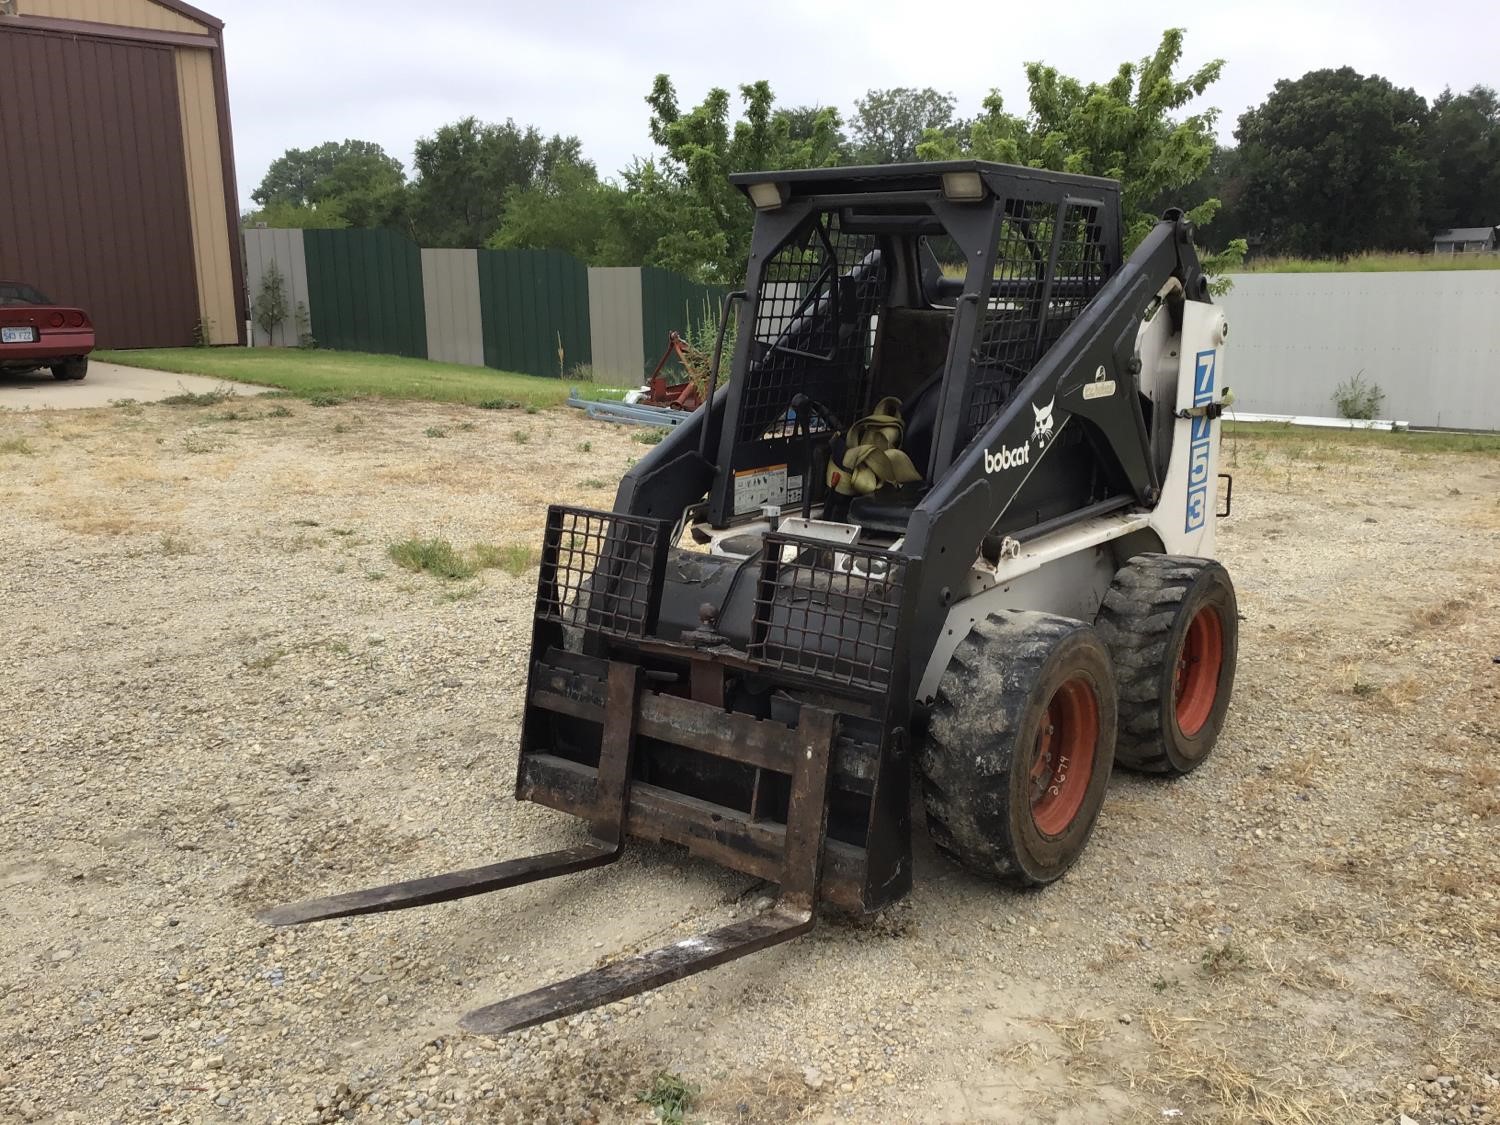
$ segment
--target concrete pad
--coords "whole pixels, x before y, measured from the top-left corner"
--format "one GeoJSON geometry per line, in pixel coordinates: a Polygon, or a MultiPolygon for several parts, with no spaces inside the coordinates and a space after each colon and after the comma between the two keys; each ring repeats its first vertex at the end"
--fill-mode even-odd
{"type": "Polygon", "coordinates": [[[155,401],[185,392],[204,393],[227,387],[237,395],[250,396],[263,394],[276,388],[247,384],[200,376],[172,373],[95,361],[91,361],[86,379],[82,381],[57,381],[44,369],[24,373],[0,372],[0,410],[76,409],[107,406],[116,400],[129,399],[141,402],[155,401]]]}

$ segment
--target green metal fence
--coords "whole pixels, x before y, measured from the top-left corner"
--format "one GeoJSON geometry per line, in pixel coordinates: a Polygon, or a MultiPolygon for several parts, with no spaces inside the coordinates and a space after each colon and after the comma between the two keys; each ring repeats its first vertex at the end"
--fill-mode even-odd
{"type": "Polygon", "coordinates": [[[312,230],[304,231],[308,300],[312,332],[321,347],[426,358],[427,352],[420,251],[412,241],[393,231],[372,229],[368,230],[312,230]]]}
{"type": "Polygon", "coordinates": [[[696,334],[706,321],[710,335],[717,325],[723,300],[728,290],[720,287],[701,285],[673,272],[655,267],[645,266],[640,271],[642,322],[644,356],[647,371],[659,360],[666,346],[669,332],[674,330],[684,334],[696,334]]]}
{"type": "MultiPolygon", "coordinates": [[[[531,374],[552,377],[567,376],[576,366],[593,364],[597,345],[603,376],[631,383],[643,377],[663,354],[669,331],[711,338],[727,291],[654,267],[598,270],[599,332],[591,332],[590,269],[566,253],[548,250],[423,251],[399,232],[384,230],[255,230],[245,231],[246,259],[260,269],[275,261],[299,301],[305,298],[312,333],[320,347],[445,360],[531,374]]],[[[256,343],[289,343],[296,334],[289,328],[274,339],[257,338],[256,343]]]]}
{"type": "Polygon", "coordinates": [[[587,267],[564,252],[548,250],[482,250],[477,252],[485,366],[538,375],[561,376],[576,366],[592,362],[587,267]]]}

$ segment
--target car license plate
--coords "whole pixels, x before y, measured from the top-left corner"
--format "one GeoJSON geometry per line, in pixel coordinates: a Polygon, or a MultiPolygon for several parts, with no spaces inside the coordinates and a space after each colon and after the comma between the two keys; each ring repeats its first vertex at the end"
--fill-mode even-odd
{"type": "Polygon", "coordinates": [[[6,327],[0,328],[0,343],[34,343],[36,339],[35,328],[28,326],[22,327],[6,327]]]}

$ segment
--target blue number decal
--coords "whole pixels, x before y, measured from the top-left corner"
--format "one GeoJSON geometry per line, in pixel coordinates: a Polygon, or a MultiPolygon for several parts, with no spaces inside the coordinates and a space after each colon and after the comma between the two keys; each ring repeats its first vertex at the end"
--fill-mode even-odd
{"type": "MultiPolygon", "coordinates": [[[[1206,521],[1211,444],[1211,419],[1204,415],[1191,418],[1190,456],[1185,531],[1190,532],[1203,528],[1206,521]]],[[[1195,407],[1206,405],[1213,400],[1216,371],[1216,353],[1213,348],[1198,352],[1195,358],[1194,387],[1193,403],[1195,407]]]]}

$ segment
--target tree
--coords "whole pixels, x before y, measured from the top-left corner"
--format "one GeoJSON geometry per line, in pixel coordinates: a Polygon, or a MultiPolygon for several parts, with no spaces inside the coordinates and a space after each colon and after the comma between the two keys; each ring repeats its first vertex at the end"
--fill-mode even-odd
{"type": "Polygon", "coordinates": [[[669,76],[658,75],[646,100],[651,109],[651,139],[665,150],[661,160],[644,166],[634,190],[645,194],[640,215],[662,225],[654,254],[657,261],[706,282],[737,283],[742,277],[748,253],[753,216],[740,191],[726,179],[733,172],[829,166],[839,161],[838,114],[826,108],[794,136],[792,116],[775,112],[773,91],[765,80],[740,87],[744,118],[730,125],[730,94],[721,88],[712,89],[701,104],[686,112],[681,111],[669,76]]]}
{"type": "MultiPolygon", "coordinates": [[[[1173,75],[1182,58],[1183,30],[1168,29],[1153,55],[1136,63],[1124,62],[1107,83],[1083,83],[1039,62],[1026,64],[1029,109],[1025,117],[1008,113],[997,90],[984,99],[982,112],[961,136],[930,130],[917,150],[922,159],[946,159],[967,156],[1120,180],[1128,250],[1140,241],[1160,217],[1155,202],[1178,192],[1206,172],[1215,150],[1214,127],[1219,111],[1207,108],[1180,118],[1176,116],[1219,78],[1224,60],[1210,61],[1183,79],[1173,75]]],[[[1195,224],[1210,224],[1221,202],[1211,197],[1197,200],[1178,198],[1195,224]]],[[[1209,270],[1221,270],[1243,258],[1244,244],[1231,241],[1221,255],[1204,257],[1209,270]]]]}
{"type": "Polygon", "coordinates": [[[1426,239],[1421,220],[1423,184],[1428,175],[1421,134],[1428,110],[1425,101],[1411,89],[1398,88],[1382,76],[1364,76],[1346,67],[1313,71],[1296,80],[1279,80],[1265,102],[1241,116],[1236,132],[1245,169],[1243,209],[1259,251],[1318,257],[1339,257],[1363,251],[1420,247],[1426,239]]]}
{"type": "Polygon", "coordinates": [[[1220,252],[1237,240],[1245,240],[1248,230],[1243,212],[1244,184],[1243,163],[1239,148],[1216,144],[1207,166],[1201,174],[1188,183],[1168,189],[1146,205],[1145,210],[1153,215],[1160,215],[1168,208],[1181,206],[1184,201],[1217,199],[1221,204],[1210,225],[1199,227],[1194,237],[1200,249],[1208,247],[1220,252]]]}
{"type": "Polygon", "coordinates": [[[582,157],[578,137],[544,136],[534,127],[519,128],[511,119],[500,125],[483,123],[471,116],[439,128],[434,135],[417,140],[414,162],[417,176],[411,190],[410,203],[413,233],[423,245],[441,247],[478,247],[501,226],[509,194],[535,187],[555,188],[563,175],[594,177],[593,164],[582,157]]]}
{"type": "Polygon", "coordinates": [[[1477,85],[1467,92],[1457,95],[1446,89],[1433,103],[1423,133],[1423,148],[1431,175],[1425,218],[1430,229],[1500,225],[1500,98],[1494,89],[1477,85]]]}
{"type": "Polygon", "coordinates": [[[271,164],[252,197],[262,208],[256,220],[279,226],[309,226],[348,225],[366,227],[400,224],[404,211],[406,181],[402,164],[373,142],[357,140],[324,143],[309,149],[290,149],[271,164]],[[328,216],[317,217],[325,209],[331,210],[337,222],[328,216]]]}
{"type": "Polygon", "coordinates": [[[834,154],[832,163],[845,163],[849,144],[842,118],[836,109],[819,105],[803,105],[779,108],[775,112],[776,117],[785,121],[788,139],[794,142],[812,141],[825,129],[829,130],[834,154]]]}
{"type": "Polygon", "coordinates": [[[337,201],[322,204],[315,207],[277,201],[257,210],[243,213],[241,217],[241,225],[247,229],[263,225],[272,228],[325,229],[343,229],[351,225],[343,215],[337,201]]]}
{"type": "Polygon", "coordinates": [[[855,103],[855,112],[850,121],[852,161],[859,164],[888,164],[917,160],[917,147],[929,132],[958,134],[954,131],[956,98],[929,87],[921,89],[900,87],[887,89],[873,89],[855,103]]]}
{"type": "Polygon", "coordinates": [[[501,225],[484,243],[491,249],[555,249],[564,251],[592,265],[636,264],[601,261],[601,244],[608,240],[618,206],[619,188],[600,182],[590,169],[571,167],[560,172],[553,183],[512,190],[507,199],[501,225]]]}

